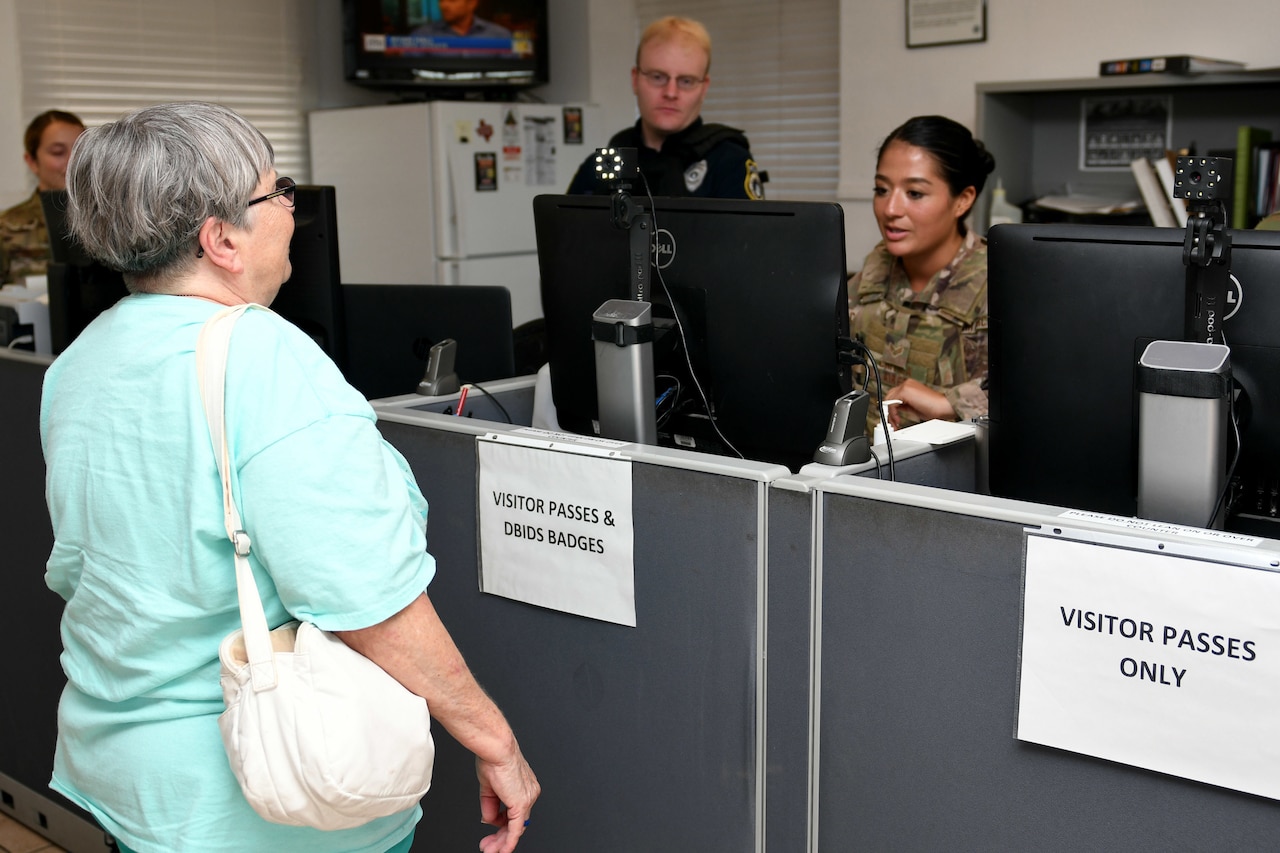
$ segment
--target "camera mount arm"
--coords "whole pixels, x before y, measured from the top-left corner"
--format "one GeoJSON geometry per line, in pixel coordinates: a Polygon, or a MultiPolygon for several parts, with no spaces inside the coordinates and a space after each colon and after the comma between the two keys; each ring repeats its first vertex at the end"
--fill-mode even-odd
{"type": "Polygon", "coordinates": [[[597,183],[614,187],[611,199],[611,220],[614,227],[629,232],[628,272],[629,299],[633,301],[647,301],[650,288],[650,247],[653,235],[653,216],[630,196],[631,181],[640,177],[637,148],[602,148],[596,150],[595,165],[597,183]]]}
{"type": "Polygon", "coordinates": [[[1194,157],[1178,157],[1175,169],[1174,195],[1187,200],[1188,217],[1183,246],[1183,262],[1186,267],[1186,296],[1184,336],[1189,341],[1216,344],[1224,343],[1222,324],[1226,311],[1229,286],[1231,237],[1227,229],[1226,204],[1231,198],[1232,161],[1228,158],[1194,157]]]}

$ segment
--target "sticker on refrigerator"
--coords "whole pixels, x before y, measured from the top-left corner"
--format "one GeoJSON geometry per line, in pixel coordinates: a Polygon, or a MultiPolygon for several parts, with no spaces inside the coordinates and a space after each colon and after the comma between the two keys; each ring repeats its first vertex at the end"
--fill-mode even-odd
{"type": "Polygon", "coordinates": [[[454,123],[455,132],[458,143],[463,144],[468,144],[471,142],[472,130],[471,122],[467,120],[456,120],[454,123]]]}
{"type": "Polygon", "coordinates": [[[525,115],[524,120],[525,176],[527,186],[553,186],[557,185],[556,168],[556,122],[553,116],[535,116],[525,115]]]}
{"type": "Polygon", "coordinates": [[[565,145],[583,145],[583,110],[579,107],[564,107],[563,112],[563,134],[565,145]]]}
{"type": "Polygon", "coordinates": [[[497,168],[497,160],[495,152],[475,152],[474,157],[475,181],[475,190],[479,192],[496,191],[498,187],[497,168]]]}
{"type": "Polygon", "coordinates": [[[523,149],[521,145],[519,120],[514,109],[510,108],[505,113],[502,124],[502,179],[510,186],[524,183],[523,149]]]}
{"type": "Polygon", "coordinates": [[[502,134],[502,144],[504,151],[513,149],[518,152],[521,144],[520,133],[520,125],[514,109],[508,109],[503,119],[502,134]]]}

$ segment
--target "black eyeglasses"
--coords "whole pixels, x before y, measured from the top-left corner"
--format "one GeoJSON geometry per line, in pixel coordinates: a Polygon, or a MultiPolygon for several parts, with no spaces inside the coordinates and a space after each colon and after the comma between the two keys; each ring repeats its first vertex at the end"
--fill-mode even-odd
{"type": "Polygon", "coordinates": [[[246,208],[267,200],[283,196],[283,202],[286,207],[293,208],[294,206],[296,183],[291,177],[279,177],[275,183],[275,191],[251,200],[246,204],[246,208]]]}

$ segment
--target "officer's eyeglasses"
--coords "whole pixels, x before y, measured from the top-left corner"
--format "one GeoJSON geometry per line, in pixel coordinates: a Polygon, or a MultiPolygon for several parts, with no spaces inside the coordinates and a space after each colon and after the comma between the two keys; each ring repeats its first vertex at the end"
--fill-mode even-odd
{"type": "MultiPolygon", "coordinates": [[[[672,78],[670,74],[660,71],[652,71],[638,70],[638,72],[653,88],[664,89],[672,78]]],[[[677,88],[681,91],[688,92],[694,90],[705,81],[705,77],[696,77],[688,75],[675,76],[677,88]]]]}

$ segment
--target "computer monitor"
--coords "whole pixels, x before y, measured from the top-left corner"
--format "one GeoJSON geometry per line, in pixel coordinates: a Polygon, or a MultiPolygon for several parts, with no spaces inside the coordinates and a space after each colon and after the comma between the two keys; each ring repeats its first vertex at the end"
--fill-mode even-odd
{"type": "Polygon", "coordinates": [[[370,399],[413,393],[424,375],[430,348],[448,338],[458,342],[455,370],[461,383],[479,383],[515,375],[510,290],[502,286],[349,284],[342,287],[348,349],[346,379],[370,399]]]}
{"type": "MultiPolygon", "coordinates": [[[[318,343],[341,367],[345,357],[335,195],[333,186],[298,186],[295,191],[294,232],[290,245],[291,276],[272,303],[272,309],[298,326],[318,343]]],[[[66,191],[42,192],[42,202],[49,231],[54,262],[49,269],[50,334],[53,353],[60,353],[94,318],[128,293],[120,274],[90,259],[66,229],[66,191]]]]}
{"type": "Polygon", "coordinates": [[[41,201],[49,235],[52,258],[47,270],[47,286],[49,313],[50,350],[55,355],[61,353],[96,316],[111,307],[128,292],[121,275],[89,257],[80,244],[70,233],[67,224],[67,196],[65,190],[41,191],[41,201]]]}
{"type": "MultiPolygon", "coordinates": [[[[1135,379],[1138,358],[1150,340],[1183,340],[1186,273],[1182,258],[1184,231],[1166,228],[1053,224],[996,226],[989,231],[990,395],[989,482],[994,495],[1132,517],[1137,509],[1137,398],[1135,379]]],[[[1237,501],[1226,527],[1275,537],[1280,461],[1280,232],[1232,231],[1231,270],[1236,283],[1224,328],[1234,378],[1242,392],[1236,408],[1241,420],[1242,454],[1235,473],[1237,501]]]]}
{"type": "Polygon", "coordinates": [[[344,367],[347,349],[345,344],[335,187],[300,185],[295,189],[294,232],[290,244],[291,277],[283,285],[270,307],[310,336],[340,367],[344,367]]]}
{"type": "MultiPolygon", "coordinates": [[[[719,431],[746,458],[783,463],[794,469],[810,460],[826,433],[833,403],[849,386],[849,370],[837,363],[837,337],[849,329],[842,207],[833,203],[659,198],[653,203],[654,229],[652,290],[655,316],[669,318],[680,312],[694,374],[707,394],[719,431]]],[[[606,300],[629,298],[628,232],[613,226],[609,197],[541,195],[534,200],[534,213],[553,398],[561,427],[589,435],[597,416],[592,315],[606,300]]],[[[659,443],[730,453],[708,424],[705,410],[687,372],[684,349],[670,319],[657,322],[654,358],[658,394],[676,378],[681,383],[675,416],[659,422],[659,443]]],[[[649,211],[649,200],[635,198],[649,211]]]]}

